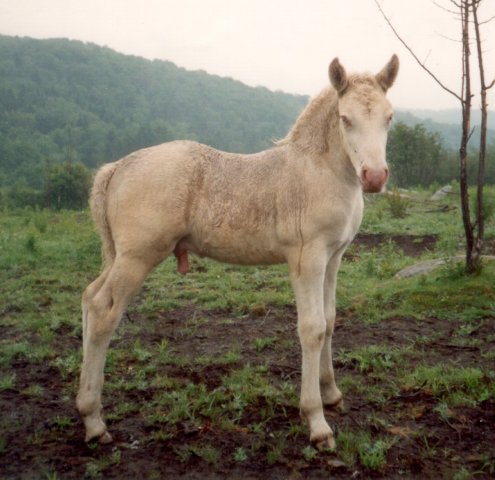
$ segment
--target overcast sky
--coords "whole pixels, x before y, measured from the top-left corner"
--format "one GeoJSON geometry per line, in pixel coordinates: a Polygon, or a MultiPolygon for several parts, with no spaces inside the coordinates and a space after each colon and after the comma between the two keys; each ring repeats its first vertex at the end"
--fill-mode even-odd
{"type": "MultiPolygon", "coordinates": [[[[390,97],[396,106],[404,108],[441,108],[458,107],[458,101],[443,90],[417,65],[386,24],[373,0],[0,0],[0,34],[47,38],[62,37],[90,42],[109,47],[123,53],[171,61],[190,70],[202,69],[215,74],[232,77],[252,86],[262,85],[274,90],[313,95],[328,83],[327,70],[329,62],[337,55],[348,70],[379,71],[394,52],[401,58],[401,69],[396,85],[390,92],[390,97]]],[[[451,39],[459,39],[460,26],[453,15],[440,8],[431,0],[379,0],[400,33],[422,60],[452,89],[458,91],[460,84],[460,45],[451,39]]],[[[495,75],[495,20],[483,27],[486,73],[490,81],[495,75]]],[[[487,19],[495,15],[495,0],[484,0],[480,14],[487,19]]],[[[451,8],[451,0],[437,0],[437,4],[451,8]]],[[[489,98],[493,110],[495,98],[492,90],[489,98]]],[[[473,105],[480,104],[477,97],[473,105]]]]}

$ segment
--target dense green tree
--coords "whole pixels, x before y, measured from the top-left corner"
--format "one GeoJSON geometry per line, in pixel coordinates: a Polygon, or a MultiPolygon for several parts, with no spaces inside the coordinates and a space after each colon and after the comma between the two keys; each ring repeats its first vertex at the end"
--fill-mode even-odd
{"type": "Polygon", "coordinates": [[[47,206],[54,209],[81,209],[86,207],[88,198],[88,194],[91,182],[91,173],[84,165],[71,163],[67,162],[59,165],[50,166],[46,174],[45,184],[43,194],[47,206]]]}
{"type": "Polygon", "coordinates": [[[408,127],[405,123],[397,122],[390,131],[387,155],[391,168],[392,182],[401,187],[426,186],[436,182],[446,182],[455,178],[456,171],[452,156],[442,146],[439,134],[428,132],[422,124],[418,124],[408,127]]]}

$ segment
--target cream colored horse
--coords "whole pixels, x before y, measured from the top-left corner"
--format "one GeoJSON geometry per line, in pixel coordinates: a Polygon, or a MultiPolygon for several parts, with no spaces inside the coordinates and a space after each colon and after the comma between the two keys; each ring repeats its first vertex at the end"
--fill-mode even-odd
{"type": "Polygon", "coordinates": [[[384,94],[396,79],[399,63],[395,54],[379,74],[348,75],[336,58],[329,66],[330,86],[310,102],[286,137],[269,150],[250,155],[224,153],[204,145],[187,141],[171,142],[138,151],[116,162],[103,166],[96,175],[90,202],[93,215],[102,240],[105,266],[100,276],[86,288],[82,300],[83,324],[83,359],[77,405],[85,424],[87,441],[96,437],[103,443],[112,441],[101,415],[101,397],[105,359],[110,338],[130,300],[151,270],[173,252],[177,258],[179,271],[184,274],[188,271],[188,252],[235,264],[270,264],[287,262],[297,303],[298,331],[302,348],[301,415],[308,422],[311,443],[333,447],[335,443],[332,431],[324,417],[323,405],[336,406],[342,402],[342,395],[336,385],[332,363],[331,340],[334,327],[336,277],[344,250],[355,236],[362,218],[363,192],[380,192],[388,178],[385,150],[392,109],[384,94]]]}

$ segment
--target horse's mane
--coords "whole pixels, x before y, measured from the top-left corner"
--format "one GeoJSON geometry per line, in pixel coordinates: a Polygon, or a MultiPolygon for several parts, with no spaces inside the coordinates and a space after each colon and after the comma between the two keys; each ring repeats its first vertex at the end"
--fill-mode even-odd
{"type": "Polygon", "coordinates": [[[329,147],[329,136],[331,125],[337,125],[338,116],[331,114],[337,110],[337,92],[330,86],[322,91],[319,95],[312,99],[299,116],[295,123],[288,133],[286,137],[277,143],[279,145],[286,145],[291,144],[303,151],[310,153],[322,154],[328,151],[329,147]]]}

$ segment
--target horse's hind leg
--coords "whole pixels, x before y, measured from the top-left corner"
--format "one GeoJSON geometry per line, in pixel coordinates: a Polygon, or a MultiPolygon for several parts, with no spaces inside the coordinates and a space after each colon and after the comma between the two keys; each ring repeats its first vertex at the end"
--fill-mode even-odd
{"type": "Polygon", "coordinates": [[[101,415],[101,395],[103,384],[103,373],[108,345],[112,334],[120,322],[121,317],[133,294],[140,286],[154,265],[128,256],[118,256],[109,270],[105,272],[86,289],[83,296],[83,361],[81,371],[79,392],[77,398],[77,406],[85,425],[87,441],[98,437],[102,443],[112,441],[101,415]]]}
{"type": "Polygon", "coordinates": [[[105,281],[108,275],[109,269],[110,268],[106,268],[92,283],[88,285],[83,294],[81,303],[82,317],[82,328],[83,348],[83,352],[85,349],[86,342],[87,336],[87,328],[88,306],[91,300],[101,288],[105,281]]]}

